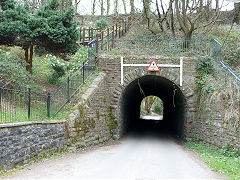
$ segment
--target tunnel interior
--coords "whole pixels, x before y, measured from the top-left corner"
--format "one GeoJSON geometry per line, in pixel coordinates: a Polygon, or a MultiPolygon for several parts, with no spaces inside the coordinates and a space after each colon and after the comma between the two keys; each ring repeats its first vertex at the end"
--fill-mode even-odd
{"type": "Polygon", "coordinates": [[[163,77],[154,75],[146,75],[135,80],[128,85],[124,90],[122,96],[121,104],[121,108],[122,130],[123,134],[128,134],[129,132],[136,131],[143,133],[147,131],[151,131],[168,134],[177,137],[181,138],[183,136],[184,118],[184,113],[185,99],[183,94],[180,88],[173,82],[163,77]],[[159,121],[149,120],[145,120],[140,118],[140,108],[142,100],[148,96],[156,96],[160,98],[163,102],[163,108],[164,106],[163,115],[163,120],[159,121]]]}

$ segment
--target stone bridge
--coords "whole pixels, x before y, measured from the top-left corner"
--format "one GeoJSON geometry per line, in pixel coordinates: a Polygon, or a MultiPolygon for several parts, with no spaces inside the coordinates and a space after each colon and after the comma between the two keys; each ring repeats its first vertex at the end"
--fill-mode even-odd
{"type": "MultiPolygon", "coordinates": [[[[102,134],[99,136],[105,136],[104,132],[110,133],[113,137],[118,138],[122,136],[131,129],[143,126],[152,126],[152,125],[140,120],[140,109],[141,101],[146,97],[152,95],[157,96],[163,101],[164,107],[164,119],[157,125],[153,128],[159,128],[162,130],[167,130],[178,137],[185,138],[191,137],[192,129],[192,123],[195,118],[196,110],[196,96],[194,92],[196,71],[196,58],[183,57],[183,85],[179,86],[179,68],[163,68],[158,72],[148,72],[146,67],[124,67],[124,81],[123,85],[120,84],[121,76],[121,65],[120,56],[114,56],[102,55],[98,57],[98,66],[101,70],[102,78],[89,90],[93,89],[81,100],[77,110],[72,115],[70,129],[73,129],[70,136],[75,137],[75,140],[78,141],[80,136],[76,139],[78,128],[76,128],[76,121],[82,122],[85,119],[95,119],[96,125],[94,134],[102,134]],[[107,127],[103,127],[104,123],[107,127]]],[[[124,58],[124,63],[131,64],[149,64],[152,60],[154,58],[158,64],[179,64],[179,58],[172,58],[160,56],[128,56],[124,58]]]]}
{"type": "MultiPolygon", "coordinates": [[[[102,55],[98,57],[98,67],[101,71],[94,80],[85,93],[76,95],[79,100],[74,110],[70,115],[69,120],[57,121],[4,124],[0,126],[0,148],[3,152],[0,157],[0,169],[7,169],[30,162],[32,158],[41,157],[47,153],[51,153],[70,144],[79,148],[98,144],[107,141],[112,138],[117,139],[132,130],[138,129],[143,131],[149,129],[157,130],[159,132],[166,131],[176,137],[183,139],[192,139],[220,147],[231,144],[235,147],[240,147],[240,138],[238,130],[234,131],[230,126],[226,124],[224,117],[225,104],[221,103],[221,99],[214,104],[214,110],[211,109],[213,105],[206,107],[206,111],[199,111],[201,98],[196,91],[195,83],[197,58],[191,57],[183,57],[183,84],[180,86],[179,68],[163,68],[158,72],[148,72],[146,67],[124,67],[124,74],[123,85],[121,85],[121,56],[116,56],[102,55]],[[140,106],[143,98],[150,95],[158,96],[163,102],[164,107],[163,120],[157,122],[142,120],[140,118],[140,106]],[[16,152],[13,156],[12,152],[16,152]]],[[[124,56],[124,64],[149,64],[154,58],[158,64],[179,64],[179,58],[158,56],[124,56]]]]}
{"type": "MultiPolygon", "coordinates": [[[[197,95],[195,82],[197,74],[196,70],[197,58],[193,57],[183,57],[183,84],[180,86],[179,68],[163,68],[158,72],[148,72],[146,67],[124,67],[124,74],[123,85],[121,85],[121,56],[116,56],[102,55],[98,57],[98,66],[101,71],[100,75],[88,90],[82,97],[77,109],[71,116],[69,123],[69,130],[71,139],[83,146],[89,143],[92,144],[92,139],[102,137],[106,139],[113,137],[119,138],[129,131],[136,128],[152,128],[161,131],[167,131],[176,137],[184,139],[193,139],[205,142],[217,146],[224,146],[230,143],[238,147],[239,145],[239,135],[224,126],[224,115],[222,110],[225,106],[219,103],[215,108],[215,116],[213,117],[210,109],[209,113],[199,113],[199,96],[197,95]],[[154,124],[150,121],[145,121],[140,119],[140,108],[141,102],[145,97],[151,95],[159,97],[163,102],[164,107],[163,120],[154,124]],[[94,127],[91,128],[89,124],[87,131],[82,132],[84,128],[75,126],[80,123],[80,126],[83,126],[83,121],[94,122],[94,127]]],[[[124,64],[149,64],[154,58],[158,64],[179,64],[180,58],[157,56],[124,56],[124,64]]]]}

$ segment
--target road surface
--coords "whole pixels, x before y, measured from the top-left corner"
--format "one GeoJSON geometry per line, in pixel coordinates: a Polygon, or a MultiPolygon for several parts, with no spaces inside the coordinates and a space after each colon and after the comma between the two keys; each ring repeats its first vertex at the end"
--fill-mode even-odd
{"type": "Polygon", "coordinates": [[[8,179],[68,179],[135,179],[139,180],[152,179],[174,179],[178,178],[183,179],[221,179],[223,178],[213,172],[198,158],[192,153],[187,151],[173,139],[169,137],[161,137],[148,135],[150,136],[130,136],[112,144],[94,149],[84,152],[69,153],[59,157],[56,157],[44,162],[37,163],[17,172],[13,177],[9,177],[8,179]]]}

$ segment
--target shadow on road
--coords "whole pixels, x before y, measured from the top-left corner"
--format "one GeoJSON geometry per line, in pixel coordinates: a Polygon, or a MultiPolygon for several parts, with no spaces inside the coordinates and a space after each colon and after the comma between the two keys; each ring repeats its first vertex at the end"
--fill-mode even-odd
{"type": "Polygon", "coordinates": [[[151,138],[163,140],[167,140],[171,139],[172,140],[174,139],[178,141],[179,139],[168,125],[166,122],[167,121],[151,120],[139,119],[137,123],[134,123],[134,125],[129,126],[129,128],[125,136],[126,137],[132,137],[141,139],[142,138],[151,138]]]}

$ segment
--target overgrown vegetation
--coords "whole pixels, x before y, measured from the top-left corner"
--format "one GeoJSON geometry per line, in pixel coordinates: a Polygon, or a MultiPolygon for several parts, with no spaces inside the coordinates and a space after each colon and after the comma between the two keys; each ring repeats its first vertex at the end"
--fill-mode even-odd
{"type": "Polygon", "coordinates": [[[237,133],[239,128],[240,122],[239,109],[240,111],[239,100],[239,86],[236,81],[236,79],[219,65],[220,64],[214,63],[212,57],[206,56],[201,58],[200,62],[198,63],[197,68],[198,75],[196,79],[197,90],[198,94],[198,117],[199,117],[206,113],[210,116],[208,122],[211,130],[213,120],[215,119],[215,108],[222,109],[223,119],[223,125],[222,123],[223,128],[226,128],[237,133]]]}
{"type": "Polygon", "coordinates": [[[107,28],[108,27],[108,23],[106,19],[104,18],[99,19],[101,20],[96,21],[95,26],[101,30],[103,30],[107,28]]]}
{"type": "Polygon", "coordinates": [[[1,81],[5,84],[6,84],[27,85],[31,79],[31,75],[25,70],[26,63],[20,59],[17,55],[11,54],[0,49],[0,81],[1,81]]]}
{"type": "Polygon", "coordinates": [[[220,149],[215,148],[205,145],[194,142],[185,142],[184,145],[186,148],[197,153],[205,162],[206,164],[210,166],[212,170],[222,173],[229,176],[234,179],[239,179],[240,177],[240,149],[233,149],[230,145],[226,147],[224,147],[220,149]]]}

